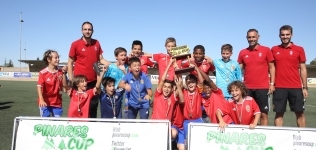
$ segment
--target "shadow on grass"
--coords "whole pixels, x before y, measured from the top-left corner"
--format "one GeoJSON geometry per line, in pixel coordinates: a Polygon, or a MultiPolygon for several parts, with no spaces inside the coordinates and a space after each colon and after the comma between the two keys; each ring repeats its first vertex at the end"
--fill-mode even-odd
{"type": "Polygon", "coordinates": [[[0,106],[0,110],[8,109],[12,107],[10,106],[0,106]]]}
{"type": "Polygon", "coordinates": [[[8,109],[12,107],[10,106],[1,106],[4,105],[13,103],[15,102],[0,102],[0,110],[8,109]]]}
{"type": "Polygon", "coordinates": [[[13,103],[15,102],[10,101],[8,102],[0,102],[0,105],[4,105],[13,103]]]}

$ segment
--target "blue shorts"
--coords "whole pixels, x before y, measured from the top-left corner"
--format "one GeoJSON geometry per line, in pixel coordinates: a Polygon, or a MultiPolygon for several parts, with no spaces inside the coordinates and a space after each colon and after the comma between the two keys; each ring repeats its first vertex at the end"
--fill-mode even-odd
{"type": "Polygon", "coordinates": [[[188,129],[188,124],[191,122],[199,123],[203,123],[205,122],[201,119],[203,118],[199,118],[195,120],[184,120],[183,126],[184,128],[184,135],[185,139],[187,139],[188,129]]]}
{"type": "Polygon", "coordinates": [[[185,140],[184,131],[183,129],[180,129],[174,126],[171,126],[171,128],[173,128],[177,130],[178,132],[177,138],[175,139],[178,145],[179,144],[185,144],[184,141],[185,140]]]}
{"type": "Polygon", "coordinates": [[[55,117],[61,117],[63,113],[63,109],[60,107],[46,106],[47,107],[42,107],[38,108],[40,109],[40,116],[43,117],[52,117],[50,116],[55,117]]]}
{"type": "Polygon", "coordinates": [[[127,112],[127,118],[130,119],[136,119],[139,112],[140,119],[148,119],[149,117],[149,108],[135,108],[131,106],[129,106],[127,112]]]}

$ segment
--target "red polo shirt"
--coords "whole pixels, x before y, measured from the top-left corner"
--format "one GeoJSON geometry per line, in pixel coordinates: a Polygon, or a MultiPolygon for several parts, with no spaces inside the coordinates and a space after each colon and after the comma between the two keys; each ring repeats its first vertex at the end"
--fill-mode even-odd
{"type": "Polygon", "coordinates": [[[261,45],[257,45],[254,50],[250,50],[249,48],[246,48],[240,51],[238,58],[238,63],[243,64],[244,72],[244,82],[246,86],[250,89],[268,89],[270,81],[269,76],[269,62],[272,62],[274,59],[272,54],[269,48],[261,45]]]}
{"type": "Polygon", "coordinates": [[[96,76],[97,76],[93,68],[93,65],[94,63],[99,61],[100,56],[103,52],[101,48],[100,44],[97,40],[93,39],[91,39],[91,44],[86,43],[84,40],[80,39],[76,41],[74,41],[71,45],[71,47],[69,53],[69,57],[73,58],[76,64],[74,67],[74,76],[79,75],[85,75],[87,78],[89,83],[90,82],[96,80],[96,76]]]}
{"type": "Polygon", "coordinates": [[[275,59],[276,74],[275,75],[275,87],[280,88],[302,88],[302,86],[299,69],[300,67],[300,63],[305,63],[306,61],[306,57],[305,52],[303,47],[295,45],[294,43],[291,43],[291,45],[287,47],[283,47],[282,45],[274,46],[271,50],[275,59]]]}

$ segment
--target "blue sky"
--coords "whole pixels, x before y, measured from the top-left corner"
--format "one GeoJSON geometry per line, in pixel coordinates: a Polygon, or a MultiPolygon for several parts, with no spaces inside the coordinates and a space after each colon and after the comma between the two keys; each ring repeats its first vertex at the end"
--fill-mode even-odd
{"type": "Polygon", "coordinates": [[[26,59],[35,59],[42,56],[46,49],[54,49],[58,51],[61,56],[61,61],[67,61],[67,57],[71,42],[81,37],[81,24],[85,21],[89,21],[93,23],[94,27],[94,32],[93,37],[99,40],[104,51],[103,56],[108,60],[115,60],[113,52],[116,47],[124,47],[130,51],[132,40],[141,40],[144,45],[144,51],[151,53],[165,52],[164,43],[167,37],[175,37],[178,45],[182,45],[186,44],[192,48],[198,44],[204,45],[206,49],[206,54],[214,59],[220,58],[220,48],[222,44],[228,43],[233,45],[234,49],[233,59],[237,59],[238,54],[241,49],[248,46],[246,39],[246,31],[251,28],[259,29],[260,38],[259,42],[263,45],[271,47],[280,43],[278,36],[278,31],[281,26],[287,24],[291,25],[294,29],[293,42],[304,47],[306,54],[308,63],[316,57],[312,44],[315,40],[316,30],[315,31],[316,1],[311,0],[301,1],[274,1],[270,0],[264,1],[240,1],[234,0],[216,1],[198,0],[200,1],[178,0],[171,1],[161,0],[157,1],[141,0],[127,1],[129,0],[113,1],[94,0],[94,2],[69,0],[65,1],[59,0],[52,1],[46,0],[4,0],[0,6],[0,28],[4,36],[0,36],[0,49],[1,53],[0,58],[0,64],[4,64],[4,59],[12,59],[15,66],[19,66],[20,51],[19,47],[20,39],[20,12],[23,12],[22,38],[22,59],[25,59],[25,52],[23,49],[26,48],[26,59]]]}

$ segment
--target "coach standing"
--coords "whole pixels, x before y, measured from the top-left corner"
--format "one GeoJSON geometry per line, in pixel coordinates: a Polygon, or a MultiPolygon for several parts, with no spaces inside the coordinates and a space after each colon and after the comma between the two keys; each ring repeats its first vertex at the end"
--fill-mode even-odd
{"type": "Polygon", "coordinates": [[[238,57],[238,61],[242,69],[244,69],[244,82],[249,90],[249,95],[254,98],[260,109],[261,113],[260,124],[264,126],[268,125],[268,113],[270,105],[269,101],[269,97],[268,95],[273,93],[274,89],[275,72],[274,59],[270,48],[263,46],[258,43],[259,37],[260,37],[258,31],[255,29],[248,29],[246,38],[249,44],[248,48],[241,50],[238,57]],[[269,77],[269,72],[270,74],[270,80],[269,77]]]}
{"type": "Polygon", "coordinates": [[[281,45],[275,46],[271,49],[275,59],[276,73],[276,80],[275,85],[276,89],[273,96],[273,101],[274,111],[276,112],[275,121],[276,126],[283,126],[283,117],[286,110],[287,101],[289,101],[289,104],[291,111],[295,112],[297,121],[297,127],[306,127],[305,122],[306,124],[304,113],[305,108],[304,105],[304,99],[307,98],[308,94],[307,80],[306,59],[304,48],[300,46],[298,46],[291,42],[291,39],[293,31],[292,27],[288,25],[283,25],[279,30],[279,36],[281,41],[281,45]]]}
{"type": "MultiPolygon", "coordinates": [[[[104,59],[102,55],[103,52],[99,43],[98,40],[94,39],[91,38],[93,33],[93,27],[92,23],[88,22],[84,22],[82,25],[82,31],[83,37],[75,41],[71,44],[71,47],[69,52],[68,65],[68,74],[70,82],[72,82],[73,76],[80,75],[85,75],[87,78],[87,90],[95,87],[96,83],[97,76],[93,68],[93,64],[100,61],[100,62],[106,66],[108,66],[109,62],[104,59]],[[74,63],[75,61],[75,66],[73,67],[74,63]]],[[[97,95],[95,96],[94,96],[90,103],[89,117],[91,118],[95,118],[97,117],[97,113],[98,103],[99,99],[97,95]]]]}

